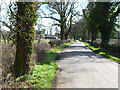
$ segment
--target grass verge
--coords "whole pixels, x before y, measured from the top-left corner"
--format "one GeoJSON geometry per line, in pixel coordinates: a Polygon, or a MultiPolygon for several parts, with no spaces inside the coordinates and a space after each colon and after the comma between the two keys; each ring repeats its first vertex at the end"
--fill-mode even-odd
{"type": "Polygon", "coordinates": [[[55,62],[55,59],[57,56],[59,52],[59,51],[73,43],[74,43],[76,42],[72,42],[70,43],[66,43],[62,44],[59,46],[58,46],[46,51],[45,54],[46,52],[46,56],[47,58],[38,64],[34,67],[31,67],[32,74],[31,72],[31,74],[27,74],[23,76],[17,78],[15,84],[19,86],[24,86],[21,88],[29,88],[27,87],[32,88],[51,88],[53,83],[53,81],[56,75],[56,73],[55,73],[58,67],[58,64],[56,60],[55,62]]]}
{"type": "Polygon", "coordinates": [[[85,42],[84,42],[88,48],[89,48],[100,55],[101,55],[111,60],[113,60],[118,63],[120,64],[120,58],[115,57],[110,55],[110,54],[103,51],[99,48],[96,48],[90,45],[89,43],[85,42]]]}

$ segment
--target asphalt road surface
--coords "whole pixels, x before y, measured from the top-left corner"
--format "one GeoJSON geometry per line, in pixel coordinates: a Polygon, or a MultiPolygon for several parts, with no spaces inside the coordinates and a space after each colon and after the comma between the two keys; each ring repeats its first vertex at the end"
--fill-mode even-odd
{"type": "Polygon", "coordinates": [[[95,53],[86,47],[86,45],[82,42],[77,41],[77,42],[71,45],[67,48],[61,52],[60,57],[60,59],[58,63],[59,71],[58,69],[57,75],[56,88],[118,88],[118,64],[113,61],[110,60],[95,53]]]}

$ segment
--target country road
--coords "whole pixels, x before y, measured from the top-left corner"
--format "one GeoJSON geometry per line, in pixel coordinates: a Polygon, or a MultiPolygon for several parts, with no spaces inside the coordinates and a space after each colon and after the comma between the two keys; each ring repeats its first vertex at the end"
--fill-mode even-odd
{"type": "Polygon", "coordinates": [[[77,42],[71,45],[61,52],[60,57],[61,57],[59,61],[58,60],[58,65],[59,69],[57,73],[56,89],[57,88],[118,88],[118,64],[110,60],[95,53],[91,50],[87,48],[83,42],[81,42],[77,41],[77,42]]]}

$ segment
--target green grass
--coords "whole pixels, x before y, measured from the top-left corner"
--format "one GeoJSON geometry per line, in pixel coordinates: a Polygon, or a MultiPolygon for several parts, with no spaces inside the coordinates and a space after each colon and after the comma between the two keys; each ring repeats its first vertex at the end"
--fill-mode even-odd
{"type": "MultiPolygon", "coordinates": [[[[25,79],[25,81],[28,85],[29,84],[30,87],[35,88],[51,88],[52,86],[53,81],[56,75],[56,73],[55,73],[58,67],[58,64],[56,60],[55,62],[55,59],[57,56],[59,52],[59,51],[73,43],[74,43],[76,42],[72,42],[70,43],[66,43],[61,45],[57,47],[51,48],[53,49],[48,50],[44,53],[46,53],[46,56],[47,58],[38,64],[34,67],[31,67],[31,71],[33,71],[33,73],[31,74],[27,74],[23,76],[17,78],[16,81],[17,82],[19,82],[25,79]]],[[[25,88],[25,83],[23,85],[24,87],[22,88],[25,88]]]]}
{"type": "Polygon", "coordinates": [[[43,40],[43,41],[48,43],[50,40],[48,38],[47,40],[43,40]]]}
{"type": "Polygon", "coordinates": [[[100,48],[96,48],[92,46],[88,43],[84,42],[86,45],[87,46],[92,50],[100,55],[101,55],[111,60],[113,60],[118,63],[120,63],[120,58],[115,57],[107,53],[102,51],[100,48]]]}
{"type": "Polygon", "coordinates": [[[37,43],[38,41],[39,40],[34,40],[34,43],[37,43]]]}
{"type": "Polygon", "coordinates": [[[97,38],[96,40],[101,40],[101,38],[97,38]]]}
{"type": "MultiPolygon", "coordinates": [[[[46,39],[48,40],[43,39],[45,40],[41,40],[41,42],[47,42],[47,43],[51,40],[46,39]]],[[[39,40],[34,40],[34,43],[37,43],[38,41],[39,40]]]]}
{"type": "MultiPolygon", "coordinates": [[[[1,39],[1,43],[4,44],[5,42],[8,43],[7,39],[6,41],[2,40],[1,39]]],[[[8,41],[11,43],[12,43],[12,41],[8,41]]]]}
{"type": "Polygon", "coordinates": [[[101,48],[96,48],[92,46],[89,45],[91,44],[84,42],[89,48],[95,51],[99,50],[101,48]]]}
{"type": "Polygon", "coordinates": [[[27,75],[27,81],[26,82],[33,86],[35,88],[50,88],[52,85],[53,80],[55,76],[55,73],[57,69],[57,62],[54,62],[50,64],[36,65],[36,67],[35,67],[33,72],[32,75],[27,75]]]}
{"type": "Polygon", "coordinates": [[[4,40],[1,40],[1,43],[4,43],[4,40]]]}
{"type": "Polygon", "coordinates": [[[62,48],[69,46],[69,45],[74,43],[76,42],[71,42],[69,43],[65,43],[60,45],[61,49],[62,48]]]}

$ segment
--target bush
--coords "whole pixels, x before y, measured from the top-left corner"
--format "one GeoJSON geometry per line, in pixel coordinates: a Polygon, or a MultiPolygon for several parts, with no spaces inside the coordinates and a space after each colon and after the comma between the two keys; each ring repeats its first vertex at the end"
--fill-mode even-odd
{"type": "Polygon", "coordinates": [[[50,40],[49,43],[51,47],[60,46],[60,44],[69,43],[72,41],[70,40],[59,40],[55,39],[57,40],[50,40]]]}
{"type": "MultiPolygon", "coordinates": [[[[1,79],[5,81],[3,82],[7,82],[10,78],[12,75],[14,62],[16,53],[16,47],[15,46],[11,47],[7,44],[4,44],[2,47],[2,76],[3,78],[1,79]]],[[[42,61],[45,57],[45,53],[44,52],[49,49],[50,49],[50,45],[49,44],[45,42],[40,42],[42,43],[34,43],[33,54],[30,64],[31,66],[32,64],[32,66],[36,64],[36,62],[38,62],[42,61]]]]}
{"type": "MultiPolygon", "coordinates": [[[[30,66],[33,66],[38,63],[39,65],[39,63],[42,64],[42,62],[51,63],[58,54],[59,53],[57,53],[60,47],[56,48],[56,47],[54,49],[50,49],[50,45],[46,42],[41,42],[39,43],[34,43],[33,54],[32,58],[30,62],[30,66]],[[51,52],[48,52],[49,51],[51,52]]],[[[7,84],[8,86],[9,81],[10,83],[13,78],[11,78],[13,70],[13,66],[15,58],[16,52],[16,48],[15,46],[11,47],[7,44],[4,44],[2,50],[2,67],[3,65],[2,70],[2,80],[4,80],[6,86],[7,84]]],[[[53,41],[55,45],[55,46],[60,46],[61,44],[60,40],[53,40],[53,41]]],[[[63,44],[63,46],[61,46],[61,48],[69,45],[65,44],[63,44]]],[[[64,43],[67,42],[69,41],[64,41],[64,43]]],[[[33,70],[29,71],[32,72],[32,71],[33,70]]]]}
{"type": "Polygon", "coordinates": [[[107,47],[104,47],[105,50],[110,52],[118,54],[119,53],[120,54],[119,50],[120,52],[120,46],[119,46],[115,44],[109,44],[107,45],[105,46],[107,47]]]}
{"type": "MultiPolygon", "coordinates": [[[[23,76],[17,78],[16,81],[19,81],[18,84],[20,87],[21,89],[24,85],[25,88],[31,86],[29,87],[36,88],[49,88],[53,87],[53,83],[54,83],[53,81],[55,77],[56,73],[55,73],[58,68],[58,63],[54,60],[56,60],[56,56],[58,55],[59,51],[63,49],[64,47],[68,46],[73,43],[75,42],[70,42],[72,43],[68,43],[60,44],[60,46],[56,47],[50,49],[45,51],[45,55],[47,58],[39,64],[37,64],[34,68],[33,66],[34,70],[33,68],[33,73],[29,74],[27,74],[23,76]],[[26,81],[23,82],[26,82],[28,83],[26,84],[27,83],[22,84],[20,83],[24,81],[24,77],[26,81]]],[[[36,49],[36,45],[34,45],[35,47],[36,49]]],[[[37,50],[39,48],[38,46],[37,50]]]]}
{"type": "Polygon", "coordinates": [[[50,40],[49,43],[51,47],[58,46],[60,46],[61,43],[60,40],[50,40]]]}
{"type": "Polygon", "coordinates": [[[40,42],[42,43],[34,43],[33,56],[32,55],[31,65],[35,65],[35,64],[40,62],[46,58],[45,53],[46,50],[50,49],[50,45],[49,44],[45,42],[40,42]]]}
{"type": "Polygon", "coordinates": [[[98,53],[99,54],[113,60],[117,62],[120,63],[120,59],[118,58],[117,57],[119,57],[120,53],[119,51],[120,51],[120,47],[116,45],[113,44],[109,44],[105,46],[104,48],[95,48],[94,46],[90,46],[90,44],[85,42],[86,45],[91,49],[94,50],[94,52],[98,53]],[[113,55],[113,53],[115,54],[113,55]],[[118,56],[116,57],[116,56],[118,56]],[[115,56],[115,57],[114,56],[115,56]]]}
{"type": "Polygon", "coordinates": [[[7,81],[12,74],[13,66],[15,58],[16,50],[15,46],[11,47],[7,44],[4,44],[2,47],[2,77],[4,78],[1,78],[5,81],[7,81]]]}
{"type": "Polygon", "coordinates": [[[68,43],[71,41],[69,40],[61,40],[61,42],[60,40],[61,44],[68,43]]]}
{"type": "Polygon", "coordinates": [[[99,45],[98,43],[94,41],[95,42],[90,43],[92,42],[89,42],[91,46],[94,46],[96,48],[100,47],[100,43],[99,45]]]}
{"type": "Polygon", "coordinates": [[[101,47],[101,50],[102,50],[111,54],[117,57],[120,57],[119,54],[120,56],[120,46],[117,45],[119,44],[116,44],[118,43],[114,44],[110,42],[109,44],[104,45],[104,48],[103,46],[102,48],[100,44],[101,43],[95,42],[91,44],[92,43],[88,42],[90,45],[96,47],[94,48],[98,48],[101,47]]]}

